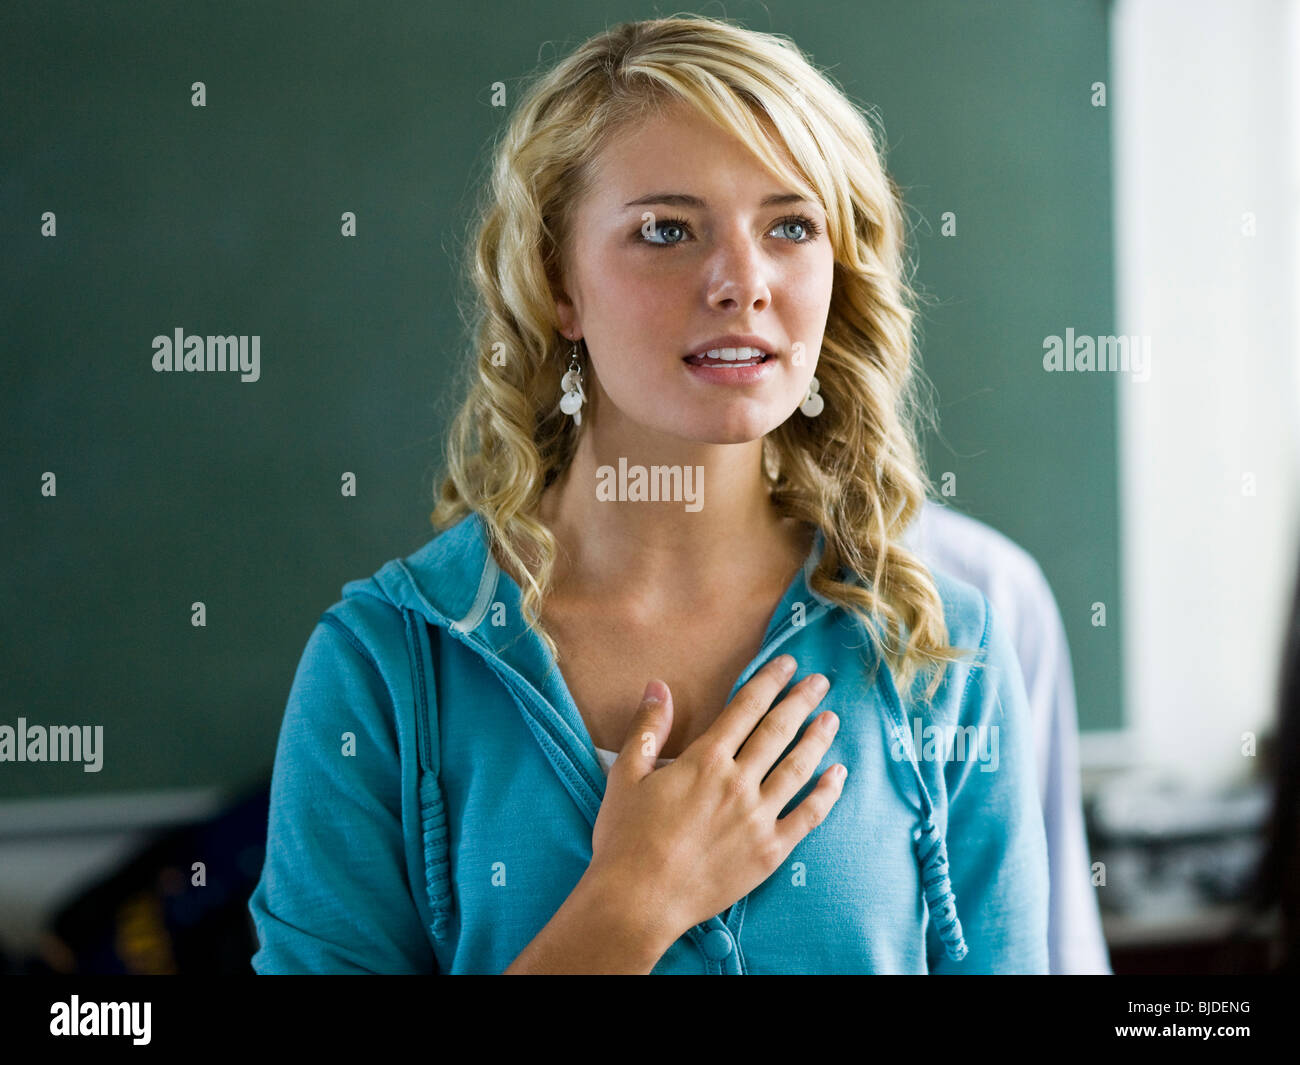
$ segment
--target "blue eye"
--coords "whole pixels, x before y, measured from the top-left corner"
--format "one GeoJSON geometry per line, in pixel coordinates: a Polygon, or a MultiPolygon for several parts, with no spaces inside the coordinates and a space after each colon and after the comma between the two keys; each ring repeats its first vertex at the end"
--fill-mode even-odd
{"type": "MultiPolygon", "coordinates": [[[[778,228],[782,226],[792,226],[809,232],[809,239],[811,239],[812,231],[812,227],[803,219],[789,219],[777,224],[778,228]]],[[[805,242],[797,236],[793,239],[797,243],[805,242]]]]}
{"type": "MultiPolygon", "coordinates": [[[[678,218],[670,218],[668,219],[659,220],[654,223],[653,230],[657,233],[660,227],[669,227],[685,231],[687,224],[686,220],[678,218]]],[[[670,244],[682,243],[680,240],[663,242],[657,241],[647,241],[647,243],[663,246],[670,244]]]]}
{"type": "Polygon", "coordinates": [[[796,216],[782,220],[777,226],[795,226],[803,230],[806,235],[803,239],[794,239],[792,243],[809,243],[819,235],[821,230],[818,224],[811,218],[807,216],[796,216]]]}

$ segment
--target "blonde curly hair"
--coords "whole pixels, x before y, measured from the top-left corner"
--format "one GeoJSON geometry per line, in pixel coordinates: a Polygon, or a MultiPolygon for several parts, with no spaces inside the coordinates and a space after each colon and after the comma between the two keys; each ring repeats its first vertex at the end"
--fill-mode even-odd
{"type": "Polygon", "coordinates": [[[474,511],[482,517],[495,551],[522,579],[524,619],[558,661],[558,648],[540,622],[541,604],[550,587],[558,542],[537,515],[543,490],[567,467],[582,429],[557,407],[569,344],[560,333],[554,296],[574,209],[592,183],[591,164],[616,132],[683,101],[739,139],[797,189],[824,207],[834,256],[833,291],[816,372],[828,404],[817,419],[792,416],[763,439],[763,466],[776,512],[821,528],[826,548],[810,581],[812,589],[860,617],[880,655],[887,663],[904,698],[919,675],[930,676],[923,698],[932,700],[948,664],[968,650],[949,646],[942,600],[928,568],[900,542],[925,500],[928,485],[914,437],[916,419],[930,417],[919,400],[920,376],[913,364],[914,292],[904,274],[905,229],[901,193],[884,169],[868,119],[786,39],[698,15],[623,23],[590,39],[530,84],[494,150],[490,185],[474,218],[471,322],[476,356],[464,401],[452,422],[432,524],[442,530],[474,511]],[[789,153],[797,173],[780,163],[780,148],[789,153]]]}

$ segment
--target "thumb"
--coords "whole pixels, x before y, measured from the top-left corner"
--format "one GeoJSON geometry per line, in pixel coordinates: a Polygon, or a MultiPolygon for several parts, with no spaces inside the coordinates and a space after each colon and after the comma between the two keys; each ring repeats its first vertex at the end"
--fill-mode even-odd
{"type": "Polygon", "coordinates": [[[656,678],[648,682],[637,711],[628,729],[616,763],[629,767],[634,771],[634,779],[640,779],[653,770],[658,753],[663,747],[671,730],[673,713],[671,693],[665,683],[656,678]]]}

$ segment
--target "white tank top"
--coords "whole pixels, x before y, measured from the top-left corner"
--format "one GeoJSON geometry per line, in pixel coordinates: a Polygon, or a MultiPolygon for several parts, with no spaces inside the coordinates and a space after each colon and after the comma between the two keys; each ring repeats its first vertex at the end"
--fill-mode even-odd
{"type": "MultiPolygon", "coordinates": [[[[595,749],[604,772],[608,775],[609,770],[612,765],[618,756],[618,752],[604,749],[597,747],[595,749]]],[[[676,759],[670,758],[661,758],[657,759],[655,768],[659,768],[670,763],[676,759]]]]}

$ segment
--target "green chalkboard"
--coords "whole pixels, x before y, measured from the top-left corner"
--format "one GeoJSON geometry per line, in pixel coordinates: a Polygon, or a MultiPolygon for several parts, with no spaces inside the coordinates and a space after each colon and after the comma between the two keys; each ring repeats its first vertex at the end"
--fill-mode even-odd
{"type": "MultiPolygon", "coordinates": [[[[3,227],[3,471],[4,595],[0,724],[103,725],[103,765],[0,763],[0,799],[251,784],[269,771],[288,685],[312,626],[344,584],[425,543],[440,450],[467,348],[455,301],[470,211],[503,110],[492,105],[493,81],[515,92],[524,76],[607,25],[671,12],[637,4],[529,4],[119,4],[45,3],[6,10],[0,35],[0,223],[3,227]],[[258,337],[257,372],[156,373],[156,337],[258,337]],[[341,235],[343,212],[356,213],[356,237],[341,235]],[[356,475],[356,497],[340,492],[343,474],[356,475]],[[192,625],[193,603],[204,603],[206,625],[192,625]],[[205,86],[205,107],[193,106],[194,83],[205,86]]],[[[880,108],[892,171],[907,191],[925,292],[924,365],[936,386],[943,434],[926,440],[930,473],[955,475],[954,505],[1006,532],[1036,555],[1057,593],[1071,643],[1085,728],[1113,727],[1120,721],[1117,624],[1093,628],[1088,607],[1118,596],[1115,401],[1112,376],[1047,375],[1041,367],[1043,337],[1065,331],[1112,333],[1108,110],[1091,105],[1089,86],[1108,77],[1106,8],[1100,3],[819,3],[770,1],[699,9],[792,37],[860,103],[880,108]],[[951,211],[957,232],[944,237],[940,217],[951,211]]]]}

